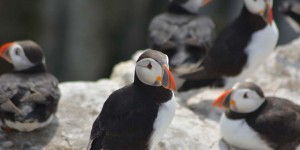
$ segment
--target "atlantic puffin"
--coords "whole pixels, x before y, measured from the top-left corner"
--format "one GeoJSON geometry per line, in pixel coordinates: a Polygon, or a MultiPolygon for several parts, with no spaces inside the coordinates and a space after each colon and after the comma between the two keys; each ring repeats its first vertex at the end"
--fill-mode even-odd
{"type": "Polygon", "coordinates": [[[300,2],[298,1],[283,1],[283,2],[280,8],[279,8],[282,13],[286,16],[287,16],[288,19],[287,19],[291,26],[295,28],[295,29],[299,31],[300,19],[300,2]],[[295,21],[296,23],[296,24],[294,23],[295,21]]]}
{"type": "Polygon", "coordinates": [[[261,88],[255,84],[250,82],[242,82],[234,85],[234,87],[230,90],[225,91],[222,95],[218,97],[214,103],[214,105],[226,109],[220,120],[220,129],[222,137],[228,144],[241,149],[256,150],[300,150],[300,107],[292,102],[286,99],[275,97],[265,97],[261,88]]]}
{"type": "Polygon", "coordinates": [[[0,125],[2,128],[28,132],[44,127],[51,123],[55,114],[60,96],[60,91],[58,87],[58,81],[55,76],[47,72],[45,58],[42,48],[36,43],[29,40],[19,41],[7,43],[0,47],[0,56],[8,62],[12,64],[14,68],[14,71],[0,75],[0,125]]]}
{"type": "Polygon", "coordinates": [[[168,59],[167,55],[155,50],[147,50],[138,59],[136,64],[134,82],[112,93],[108,98],[104,104],[101,112],[96,119],[93,124],[90,137],[90,141],[88,146],[88,150],[98,150],[102,149],[109,150],[152,150],[158,143],[174,117],[176,106],[173,93],[176,89],[175,81],[169,69],[168,59]]]}
{"type": "Polygon", "coordinates": [[[267,58],[274,50],[276,46],[279,37],[279,33],[275,22],[273,19],[272,10],[273,0],[244,0],[244,6],[241,13],[237,19],[230,25],[217,37],[216,41],[211,49],[199,66],[189,73],[180,76],[187,81],[179,88],[179,91],[186,91],[195,88],[199,88],[205,86],[222,87],[226,89],[231,87],[236,83],[243,80],[251,75],[267,58]]]}
{"type": "Polygon", "coordinates": [[[167,11],[166,12],[155,17],[151,22],[149,26],[149,44],[150,48],[159,50],[168,55],[170,61],[170,65],[171,69],[182,66],[196,63],[203,58],[208,51],[210,49],[215,38],[215,24],[211,18],[207,16],[203,15],[198,12],[200,8],[206,5],[213,0],[170,0],[167,11]]]}

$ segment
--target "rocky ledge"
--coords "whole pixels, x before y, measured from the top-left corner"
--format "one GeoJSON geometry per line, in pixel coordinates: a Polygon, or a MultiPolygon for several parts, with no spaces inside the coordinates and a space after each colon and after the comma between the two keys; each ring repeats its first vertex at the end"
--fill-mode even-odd
{"type": "MultiPolygon", "coordinates": [[[[92,124],[94,120],[100,111],[104,102],[111,93],[117,89],[133,81],[134,63],[139,54],[136,54],[131,60],[118,64],[114,69],[110,79],[102,79],[96,82],[71,82],[59,84],[62,92],[62,96],[56,118],[50,126],[30,133],[8,132],[0,131],[0,150],[81,150],[85,149],[87,145],[92,124]]],[[[173,121],[156,150],[225,150],[229,147],[220,140],[218,121],[222,111],[215,108],[211,107],[212,101],[221,93],[221,89],[200,89],[176,94],[178,103],[177,108],[176,115],[173,121]]],[[[255,82],[262,87],[268,96],[277,96],[290,99],[299,104],[300,104],[300,46],[300,39],[299,39],[286,46],[280,46],[265,62],[251,78],[247,79],[255,82]]]]}

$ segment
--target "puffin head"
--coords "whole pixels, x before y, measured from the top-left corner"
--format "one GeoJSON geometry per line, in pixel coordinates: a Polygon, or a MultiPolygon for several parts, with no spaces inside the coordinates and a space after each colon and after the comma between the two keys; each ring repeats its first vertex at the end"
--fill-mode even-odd
{"type": "Polygon", "coordinates": [[[195,13],[197,13],[199,9],[200,8],[211,2],[213,0],[170,0],[170,1],[175,3],[179,5],[184,8],[190,12],[195,13]]]}
{"type": "Polygon", "coordinates": [[[45,60],[42,48],[39,45],[32,41],[28,40],[24,41],[22,41],[10,42],[5,44],[0,47],[0,56],[7,61],[12,64],[13,64],[15,70],[18,71],[25,70],[35,66],[39,64],[45,64],[45,60]]]}
{"type": "Polygon", "coordinates": [[[263,92],[260,87],[259,87],[253,83],[249,82],[242,82],[234,85],[235,86],[231,89],[226,91],[222,94],[214,101],[213,105],[222,108],[228,109],[234,112],[241,113],[250,113],[258,109],[265,101],[264,93],[263,92]]]}
{"type": "Polygon", "coordinates": [[[137,78],[143,83],[150,86],[162,86],[167,89],[171,90],[176,91],[176,85],[173,76],[169,70],[168,57],[168,56],[158,51],[152,50],[148,50],[142,54],[137,61],[135,71],[137,78]]]}
{"type": "Polygon", "coordinates": [[[273,21],[273,11],[272,13],[273,0],[244,0],[246,8],[253,14],[255,14],[261,16],[267,23],[271,25],[273,21]]]}

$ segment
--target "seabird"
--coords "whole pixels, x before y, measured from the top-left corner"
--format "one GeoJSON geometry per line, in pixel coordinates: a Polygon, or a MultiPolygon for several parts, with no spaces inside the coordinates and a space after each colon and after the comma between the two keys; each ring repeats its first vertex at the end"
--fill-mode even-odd
{"type": "Polygon", "coordinates": [[[244,6],[239,17],[218,36],[214,45],[198,67],[191,72],[180,76],[187,81],[179,88],[179,91],[184,91],[195,88],[199,88],[205,86],[211,86],[228,88],[232,87],[236,83],[243,80],[251,75],[267,58],[274,50],[278,40],[279,34],[275,21],[273,19],[272,10],[273,0],[244,0],[244,6]]]}
{"type": "Polygon", "coordinates": [[[135,71],[135,78],[133,83],[122,88],[112,93],[105,102],[100,114],[98,116],[94,122],[91,132],[89,145],[88,146],[88,150],[98,150],[102,149],[109,150],[152,150],[160,140],[171,122],[175,113],[176,104],[174,98],[174,92],[176,89],[175,81],[169,69],[168,59],[167,55],[155,50],[148,50],[142,54],[137,61],[135,71]]]}
{"type": "Polygon", "coordinates": [[[150,48],[159,50],[167,54],[170,60],[170,65],[171,69],[182,66],[196,63],[203,58],[211,47],[213,42],[215,38],[215,25],[213,21],[210,17],[201,14],[197,11],[202,7],[211,2],[213,0],[171,0],[169,4],[168,8],[166,12],[155,17],[151,22],[149,28],[149,42],[150,48]]]}
{"type": "Polygon", "coordinates": [[[283,1],[283,2],[280,8],[279,8],[282,13],[286,16],[287,20],[293,29],[294,29],[299,32],[300,32],[300,26],[299,28],[300,22],[300,2],[295,0],[296,1],[283,1]]]}
{"type": "Polygon", "coordinates": [[[259,150],[300,150],[300,106],[299,106],[288,100],[276,97],[265,97],[263,92],[260,87],[250,82],[241,82],[243,83],[238,83],[230,90],[225,91],[222,95],[218,97],[214,103],[214,105],[225,109],[220,121],[220,128],[223,139],[229,144],[240,149],[259,150]]]}
{"type": "Polygon", "coordinates": [[[42,48],[33,41],[28,40],[24,41],[18,41],[4,44],[0,49],[0,56],[13,65],[14,71],[0,75],[0,126],[9,129],[14,129],[20,131],[32,131],[36,129],[41,128],[50,124],[54,117],[60,96],[60,91],[58,87],[58,80],[51,74],[47,72],[44,54],[42,48]]]}

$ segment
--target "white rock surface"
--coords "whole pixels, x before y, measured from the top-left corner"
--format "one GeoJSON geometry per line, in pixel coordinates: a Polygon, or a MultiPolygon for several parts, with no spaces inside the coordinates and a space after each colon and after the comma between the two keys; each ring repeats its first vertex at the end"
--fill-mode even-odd
{"type": "MultiPolygon", "coordinates": [[[[92,124],[94,120],[100,111],[104,102],[113,91],[133,81],[134,67],[135,62],[140,52],[130,60],[119,64],[114,69],[110,79],[102,79],[96,82],[76,82],[62,83],[60,87],[63,96],[60,102],[59,107],[55,121],[48,127],[29,133],[9,132],[0,132],[0,150],[4,149],[11,150],[38,150],[42,149],[47,150],[82,150],[86,148],[92,124]]],[[[173,121],[156,150],[223,150],[227,149],[227,145],[220,141],[218,122],[220,115],[223,111],[211,107],[212,101],[223,91],[216,89],[207,89],[194,90],[183,93],[177,93],[178,103],[176,115],[173,121]]],[[[278,96],[291,99],[300,104],[300,39],[287,46],[279,47],[271,57],[267,59],[266,63],[249,79],[262,86],[267,95],[278,96]]]]}
{"type": "Polygon", "coordinates": [[[128,85],[128,84],[132,83],[134,79],[134,75],[135,65],[136,62],[139,57],[144,51],[138,51],[133,55],[132,59],[124,62],[121,62],[115,66],[110,77],[110,79],[118,83],[122,86],[128,85]]]}
{"type": "Polygon", "coordinates": [[[277,96],[287,98],[294,101],[296,103],[300,104],[300,38],[288,45],[278,47],[275,53],[267,59],[267,60],[254,74],[249,80],[258,83],[263,89],[268,96],[277,96]]]}
{"type": "MultiPolygon", "coordinates": [[[[7,134],[2,143],[10,143],[9,140],[13,140],[13,145],[4,149],[40,149],[42,148],[46,150],[67,150],[72,149],[77,150],[85,149],[87,145],[92,124],[101,109],[103,104],[111,92],[121,87],[117,82],[109,80],[100,80],[94,83],[90,82],[82,82],[64,83],[59,86],[63,94],[59,107],[56,120],[49,127],[29,133],[12,132],[7,134]]],[[[195,149],[204,150],[213,149],[217,150],[219,145],[218,144],[219,137],[218,130],[218,124],[207,119],[198,120],[198,116],[188,109],[179,105],[177,105],[176,115],[173,121],[159,146],[155,150],[191,150],[195,149]]]]}

